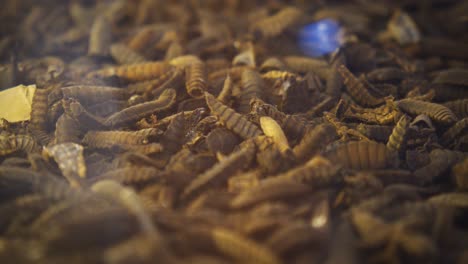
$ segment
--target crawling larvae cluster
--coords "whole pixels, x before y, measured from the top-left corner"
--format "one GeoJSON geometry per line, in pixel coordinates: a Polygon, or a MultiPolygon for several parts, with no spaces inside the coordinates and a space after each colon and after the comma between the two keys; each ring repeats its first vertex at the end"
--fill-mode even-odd
{"type": "Polygon", "coordinates": [[[304,1],[126,1],[6,1],[5,11],[0,11],[3,24],[13,27],[0,28],[1,90],[20,84],[36,84],[30,120],[18,123],[0,122],[0,263],[392,263],[468,263],[468,154],[468,69],[465,44],[459,38],[466,29],[455,26],[466,17],[466,4],[450,1],[430,1],[422,7],[410,1],[350,1],[327,3],[304,1]],[[303,25],[325,18],[337,20],[353,37],[332,54],[316,58],[302,56],[294,37],[303,25]],[[433,30],[421,21],[421,16],[446,19],[433,30]]]}

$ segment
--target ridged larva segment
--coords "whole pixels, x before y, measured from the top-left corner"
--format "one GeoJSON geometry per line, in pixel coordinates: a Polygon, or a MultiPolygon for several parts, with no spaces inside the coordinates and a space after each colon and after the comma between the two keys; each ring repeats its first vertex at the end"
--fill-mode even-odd
{"type": "Polygon", "coordinates": [[[454,113],[448,108],[442,105],[434,103],[421,101],[410,99],[403,99],[395,103],[397,107],[408,114],[415,115],[425,114],[435,121],[444,124],[451,124],[455,123],[458,119],[454,113]]]}
{"type": "Polygon", "coordinates": [[[263,99],[263,91],[265,88],[265,84],[263,80],[259,74],[255,70],[246,69],[242,74],[241,81],[241,85],[242,89],[238,101],[239,106],[236,108],[239,112],[244,114],[250,112],[250,103],[252,99],[257,98],[263,99]]]}
{"type": "Polygon", "coordinates": [[[111,55],[116,62],[121,65],[132,64],[142,63],[146,61],[146,59],[141,55],[137,52],[131,49],[127,46],[123,44],[119,43],[116,43],[111,45],[110,50],[111,55]]]}
{"type": "Polygon", "coordinates": [[[186,69],[186,88],[187,92],[190,96],[195,98],[199,98],[203,97],[207,85],[206,82],[206,68],[204,62],[196,61],[189,65],[186,69]]]}
{"type": "Polygon", "coordinates": [[[277,36],[290,26],[297,22],[302,16],[302,11],[295,7],[285,7],[277,13],[272,16],[266,18],[259,21],[253,25],[252,30],[253,34],[258,34],[262,37],[268,38],[277,36]]]}
{"type": "Polygon", "coordinates": [[[468,117],[468,99],[459,99],[461,100],[457,100],[444,103],[443,105],[451,110],[452,110],[452,112],[456,114],[458,118],[463,118],[468,117]]]}
{"type": "Polygon", "coordinates": [[[344,65],[338,66],[338,71],[341,75],[344,83],[347,88],[347,90],[356,102],[363,106],[374,107],[385,103],[385,100],[382,98],[377,98],[370,94],[364,83],[351,73],[344,65]]]}
{"type": "Polygon", "coordinates": [[[154,62],[146,62],[128,65],[112,67],[107,68],[90,73],[90,77],[109,77],[116,76],[122,79],[127,81],[132,82],[144,81],[154,79],[162,75],[173,68],[169,63],[165,62],[156,61],[154,62]]]}
{"type": "Polygon", "coordinates": [[[389,168],[398,168],[399,160],[396,152],[390,150],[383,144],[372,141],[353,141],[347,143],[341,144],[333,148],[325,153],[325,157],[326,157],[333,162],[341,165],[346,168],[360,170],[380,169],[389,168]]]}
{"type": "Polygon", "coordinates": [[[205,93],[206,102],[211,111],[215,115],[224,123],[227,128],[231,130],[245,139],[257,136],[262,134],[261,130],[253,123],[246,119],[247,118],[236,112],[232,109],[224,105],[211,95],[212,94],[205,93]]]}
{"type": "Polygon", "coordinates": [[[403,115],[397,123],[394,128],[389,138],[387,143],[387,147],[391,150],[401,153],[404,149],[405,146],[406,136],[411,119],[408,115],[403,115]]]}

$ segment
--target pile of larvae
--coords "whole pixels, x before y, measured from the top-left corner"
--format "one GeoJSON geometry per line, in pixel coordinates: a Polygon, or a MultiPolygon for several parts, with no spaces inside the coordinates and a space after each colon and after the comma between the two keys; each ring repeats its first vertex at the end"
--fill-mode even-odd
{"type": "Polygon", "coordinates": [[[468,66],[466,14],[468,6],[464,1],[253,1],[249,0],[209,1],[118,0],[112,1],[5,0],[0,15],[0,90],[21,85],[36,85],[30,120],[13,123],[3,119],[0,124],[0,263],[315,263],[335,264],[384,263],[468,263],[468,66]],[[302,27],[323,19],[335,19],[344,30],[342,46],[332,53],[313,58],[305,55],[296,39],[302,27]]]}

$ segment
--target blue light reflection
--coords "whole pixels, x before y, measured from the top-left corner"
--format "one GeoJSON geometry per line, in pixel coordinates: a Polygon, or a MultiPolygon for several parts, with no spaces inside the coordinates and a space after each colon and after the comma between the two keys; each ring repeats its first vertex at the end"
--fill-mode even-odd
{"type": "Polygon", "coordinates": [[[305,26],[301,30],[298,37],[298,41],[300,49],[307,55],[312,57],[316,57],[324,55],[330,53],[339,48],[342,43],[343,35],[343,31],[338,22],[332,19],[323,19],[305,26]]]}

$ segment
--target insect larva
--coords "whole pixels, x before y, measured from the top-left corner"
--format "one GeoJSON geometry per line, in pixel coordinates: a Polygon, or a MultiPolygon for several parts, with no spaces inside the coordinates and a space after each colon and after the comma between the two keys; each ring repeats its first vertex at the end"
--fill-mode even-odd
{"type": "Polygon", "coordinates": [[[330,67],[326,61],[320,59],[316,59],[307,57],[293,56],[284,56],[283,60],[287,67],[294,72],[305,74],[311,72],[317,75],[322,79],[327,79],[330,73],[330,67]]]}
{"type": "Polygon", "coordinates": [[[284,81],[292,79],[296,79],[298,76],[297,74],[286,71],[282,71],[272,70],[261,75],[262,78],[268,80],[274,80],[279,79],[284,81]]]}
{"type": "Polygon", "coordinates": [[[460,162],[455,165],[452,169],[454,181],[455,182],[457,187],[461,190],[467,190],[468,188],[468,158],[465,158],[460,162]]]}
{"type": "Polygon", "coordinates": [[[418,180],[420,184],[426,184],[431,182],[435,179],[445,171],[458,162],[466,158],[466,153],[462,152],[440,149],[433,149],[430,154],[430,162],[429,164],[414,171],[414,177],[418,180]]]}
{"type": "Polygon", "coordinates": [[[167,109],[172,106],[175,102],[176,94],[175,90],[171,89],[167,89],[160,95],[158,99],[152,101],[139,104],[126,108],[118,112],[113,114],[106,119],[104,123],[106,126],[110,126],[112,127],[124,125],[131,122],[136,121],[148,115],[167,109]]]}
{"type": "Polygon", "coordinates": [[[282,177],[300,183],[306,184],[311,187],[315,189],[322,188],[336,184],[341,181],[341,177],[338,177],[338,173],[340,172],[341,168],[340,166],[332,165],[330,161],[320,156],[315,156],[304,164],[279,175],[276,177],[282,177]]]}
{"type": "Polygon", "coordinates": [[[244,114],[250,112],[250,101],[254,98],[258,98],[262,99],[263,95],[263,91],[265,88],[265,84],[263,80],[259,74],[255,71],[247,69],[242,73],[241,82],[241,87],[242,87],[238,101],[239,106],[235,109],[239,112],[244,114]]]}
{"type": "Polygon", "coordinates": [[[257,136],[262,134],[261,130],[254,124],[246,119],[247,118],[241,115],[242,114],[237,113],[232,109],[226,106],[221,103],[209,93],[205,93],[206,102],[212,113],[219,117],[220,120],[224,123],[227,128],[231,130],[245,139],[257,136]]]}
{"type": "Polygon", "coordinates": [[[78,122],[86,127],[91,129],[102,128],[104,127],[103,123],[103,119],[90,113],[77,101],[71,98],[67,99],[63,99],[62,102],[63,107],[65,112],[66,113],[71,117],[78,121],[78,122]]]}
{"type": "Polygon", "coordinates": [[[186,129],[185,124],[184,112],[182,112],[177,114],[171,121],[167,128],[167,129],[161,139],[163,145],[166,153],[173,154],[177,152],[183,144],[185,140],[186,129]]]}
{"type": "Polygon", "coordinates": [[[57,144],[50,147],[45,148],[46,154],[52,156],[58,165],[63,175],[69,182],[71,187],[77,187],[81,185],[81,179],[86,178],[86,166],[83,154],[83,146],[75,143],[67,143],[57,144]]]}
{"type": "Polygon", "coordinates": [[[252,27],[251,32],[259,38],[267,38],[274,37],[280,34],[289,27],[297,22],[302,16],[302,11],[295,7],[286,7],[281,10],[275,14],[269,17],[260,20],[255,23],[252,27]]]}
{"type": "Polygon", "coordinates": [[[202,97],[204,92],[206,91],[206,71],[204,62],[199,61],[191,64],[186,68],[186,88],[187,92],[191,97],[198,98],[202,97]]]}
{"type": "Polygon", "coordinates": [[[254,50],[252,43],[248,43],[244,50],[238,54],[233,58],[232,65],[237,66],[242,65],[252,67],[256,67],[255,55],[254,50]]]}
{"type": "Polygon", "coordinates": [[[50,141],[50,137],[47,132],[47,126],[48,118],[47,120],[48,104],[48,96],[50,91],[47,89],[36,89],[33,98],[31,108],[31,115],[30,124],[31,132],[41,145],[46,145],[50,141]]]}
{"type": "Polygon", "coordinates": [[[159,238],[159,233],[148,214],[146,213],[144,208],[138,195],[133,189],[123,186],[115,181],[109,180],[101,180],[103,181],[96,182],[91,188],[94,192],[102,194],[108,197],[116,200],[124,206],[137,217],[143,231],[152,236],[156,238],[159,238]]]}
{"type": "Polygon", "coordinates": [[[115,61],[119,64],[123,65],[128,64],[133,64],[142,63],[146,61],[146,59],[141,55],[137,52],[131,49],[125,45],[123,44],[117,43],[111,45],[110,50],[111,55],[115,61]]]}
{"type": "Polygon", "coordinates": [[[420,101],[409,99],[403,99],[396,102],[397,107],[403,111],[409,114],[414,115],[424,114],[428,116],[435,121],[444,124],[451,124],[455,123],[458,119],[452,111],[448,108],[442,105],[434,103],[420,101]]]}
{"type": "Polygon", "coordinates": [[[200,58],[194,55],[182,55],[184,56],[179,56],[170,60],[169,63],[169,64],[178,68],[184,68],[188,67],[192,64],[195,63],[200,62],[200,58]]]}
{"type": "Polygon", "coordinates": [[[139,31],[136,35],[132,37],[128,44],[129,48],[138,52],[143,51],[143,49],[149,45],[150,43],[155,41],[158,36],[161,32],[158,32],[155,28],[149,27],[144,27],[143,29],[139,31]]]}
{"type": "Polygon", "coordinates": [[[80,138],[82,134],[82,131],[80,126],[78,122],[66,114],[62,114],[58,119],[56,123],[55,136],[54,143],[58,144],[62,143],[71,142],[77,143],[77,144],[81,143],[81,139],[80,138]]]}
{"type": "Polygon", "coordinates": [[[298,221],[286,225],[278,229],[270,236],[266,242],[266,245],[273,250],[277,254],[282,255],[296,248],[300,248],[309,245],[310,243],[320,239],[320,235],[311,226],[307,224],[303,221],[298,221]]]}
{"type": "Polygon", "coordinates": [[[373,82],[389,82],[400,81],[406,77],[406,73],[402,70],[396,67],[385,67],[383,68],[379,68],[374,70],[370,72],[366,75],[368,81],[373,82]]]}
{"type": "Polygon", "coordinates": [[[47,118],[50,122],[51,123],[55,123],[59,116],[64,113],[64,111],[63,106],[61,101],[57,101],[51,105],[50,106],[48,110],[48,114],[47,118]]]}
{"type": "Polygon", "coordinates": [[[261,116],[268,116],[272,118],[279,123],[285,132],[289,140],[294,141],[302,137],[305,131],[309,128],[305,121],[300,119],[300,118],[293,115],[287,115],[280,111],[274,106],[269,104],[264,103],[261,99],[256,98],[251,101],[251,110],[255,113],[261,116]]]}
{"type": "Polygon", "coordinates": [[[360,105],[374,107],[385,103],[385,100],[382,98],[377,98],[370,94],[366,85],[371,85],[367,83],[363,83],[363,81],[355,77],[343,64],[338,67],[338,71],[341,75],[344,83],[347,88],[347,90],[354,100],[360,104],[360,105]]]}
{"type": "Polygon", "coordinates": [[[173,68],[174,67],[166,62],[154,61],[156,62],[146,62],[134,64],[112,67],[107,68],[96,71],[90,73],[90,77],[109,77],[116,76],[127,81],[134,82],[149,80],[154,79],[160,76],[173,68]]]}
{"type": "Polygon", "coordinates": [[[463,118],[468,117],[468,99],[459,99],[461,100],[457,100],[444,103],[443,105],[448,108],[460,118],[463,118]]]}
{"type": "Polygon", "coordinates": [[[441,143],[446,146],[447,146],[458,138],[459,136],[468,131],[468,118],[464,118],[457,122],[444,133],[441,138],[441,143]]]}
{"type": "Polygon", "coordinates": [[[236,172],[240,170],[249,165],[254,156],[255,151],[255,147],[252,145],[247,145],[246,147],[232,153],[221,161],[212,167],[202,174],[198,176],[194,179],[190,183],[184,190],[182,194],[183,199],[189,197],[187,196],[193,195],[199,192],[204,188],[210,185],[216,184],[220,184],[228,180],[226,179],[231,176],[236,172]]]}
{"type": "Polygon", "coordinates": [[[213,240],[220,251],[229,256],[241,262],[248,263],[265,263],[271,264],[282,263],[282,261],[269,249],[241,235],[222,228],[216,227],[212,231],[213,240]]]}
{"type": "Polygon", "coordinates": [[[385,143],[388,139],[392,133],[394,127],[390,126],[376,125],[369,125],[361,123],[357,126],[357,130],[368,138],[375,141],[385,143]]]}
{"type": "Polygon", "coordinates": [[[358,131],[354,129],[350,128],[343,123],[339,121],[335,114],[328,112],[324,112],[324,118],[335,128],[336,132],[337,135],[341,137],[342,140],[346,140],[351,137],[356,138],[360,140],[368,140],[363,134],[358,131]]]}
{"type": "Polygon", "coordinates": [[[449,193],[445,193],[436,195],[431,197],[427,200],[429,203],[454,207],[466,209],[468,206],[468,196],[466,193],[460,192],[453,192],[449,193]]]}
{"type": "Polygon", "coordinates": [[[79,85],[75,86],[70,86],[61,88],[64,98],[73,98],[77,99],[81,104],[87,104],[100,103],[107,100],[122,100],[127,99],[129,95],[128,92],[124,89],[114,87],[104,86],[86,86],[79,85]]]}
{"type": "Polygon", "coordinates": [[[235,134],[229,130],[224,128],[218,128],[213,130],[207,135],[206,140],[207,145],[209,150],[214,154],[219,153],[226,155],[232,152],[236,146],[240,143],[240,138],[235,134]]]}
{"type": "Polygon", "coordinates": [[[38,152],[41,148],[39,144],[31,137],[27,135],[11,135],[9,136],[0,136],[0,156],[3,156],[20,151],[27,153],[38,152]]]}
{"type": "Polygon", "coordinates": [[[173,78],[173,77],[176,72],[175,68],[174,70],[172,70],[168,71],[157,78],[151,80],[139,82],[128,84],[127,88],[131,94],[145,94],[143,93],[149,94],[160,87],[166,82],[173,78]]]}
{"type": "Polygon", "coordinates": [[[387,148],[393,151],[395,151],[401,154],[405,151],[405,147],[407,134],[409,126],[411,120],[409,116],[405,115],[403,115],[397,123],[394,128],[388,140],[387,144],[387,148]]]}
{"type": "Polygon", "coordinates": [[[148,143],[150,144],[136,145],[120,145],[121,148],[127,149],[134,152],[144,154],[146,155],[151,154],[163,152],[164,148],[162,144],[158,143],[148,143]]]}
{"type": "Polygon", "coordinates": [[[393,100],[388,100],[385,105],[375,108],[363,108],[351,103],[345,113],[343,117],[350,118],[355,118],[364,122],[369,123],[383,125],[393,124],[397,122],[401,112],[397,110],[394,104],[393,100]]]}
{"type": "Polygon", "coordinates": [[[119,111],[127,107],[127,102],[123,100],[108,100],[103,102],[94,104],[88,107],[89,112],[95,115],[100,117],[104,117],[109,116],[109,115],[119,111]]]}
{"type": "Polygon", "coordinates": [[[363,170],[373,169],[394,168],[398,168],[399,160],[396,152],[389,150],[384,144],[371,141],[354,141],[338,145],[325,153],[325,156],[333,162],[343,165],[343,167],[352,169],[363,170]]]}
{"type": "Polygon", "coordinates": [[[149,143],[149,137],[158,132],[159,131],[155,129],[150,128],[137,131],[88,131],[83,139],[84,143],[91,147],[98,148],[110,148],[114,146],[129,145],[140,145],[149,143]]]}
{"type": "Polygon", "coordinates": [[[112,41],[112,37],[111,24],[105,16],[97,16],[95,19],[93,24],[91,28],[89,42],[88,55],[94,55],[105,56],[109,55],[109,47],[112,41]]]}
{"type": "Polygon", "coordinates": [[[443,71],[439,72],[436,77],[433,81],[433,83],[438,84],[447,84],[451,85],[468,86],[468,72],[466,69],[462,69],[452,68],[454,69],[450,69],[443,71]]]}
{"type": "Polygon", "coordinates": [[[312,129],[307,131],[300,141],[293,149],[294,156],[300,161],[303,161],[309,158],[315,154],[319,151],[325,146],[329,144],[336,139],[337,135],[335,131],[331,125],[319,125],[312,129]]]}
{"type": "Polygon", "coordinates": [[[231,201],[231,208],[238,209],[248,207],[265,201],[286,199],[300,196],[311,191],[311,190],[308,186],[298,182],[289,179],[283,178],[270,178],[260,181],[258,185],[241,193],[231,201]]]}
{"type": "Polygon", "coordinates": [[[270,117],[266,116],[262,116],[261,118],[260,116],[260,124],[263,131],[266,136],[268,136],[272,137],[274,141],[278,146],[279,150],[283,153],[289,150],[290,152],[290,149],[288,141],[282,129],[276,121],[270,117]]]}
{"type": "Polygon", "coordinates": [[[184,49],[181,44],[177,41],[175,41],[171,43],[167,49],[164,59],[165,61],[169,61],[180,56],[184,53],[184,49]]]}
{"type": "Polygon", "coordinates": [[[161,174],[159,170],[155,168],[151,167],[143,166],[127,166],[127,167],[111,170],[90,179],[92,183],[105,179],[110,180],[114,180],[122,184],[127,185],[138,185],[150,182],[158,179],[161,174]]]}
{"type": "Polygon", "coordinates": [[[228,104],[229,100],[229,99],[231,96],[234,84],[230,76],[231,75],[227,75],[225,80],[221,91],[217,97],[217,100],[224,104],[228,104]]]}
{"type": "Polygon", "coordinates": [[[279,58],[275,57],[270,57],[264,61],[260,67],[260,72],[265,73],[271,71],[286,71],[287,69],[287,68],[284,62],[282,62],[279,58]]]}

